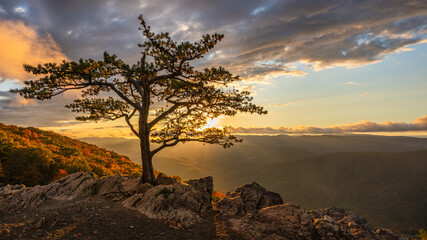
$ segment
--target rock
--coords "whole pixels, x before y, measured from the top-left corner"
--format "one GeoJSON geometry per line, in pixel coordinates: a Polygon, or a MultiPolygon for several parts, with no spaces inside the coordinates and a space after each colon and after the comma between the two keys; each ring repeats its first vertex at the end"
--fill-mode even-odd
{"type": "Polygon", "coordinates": [[[97,195],[114,201],[121,201],[137,193],[144,192],[153,186],[151,185],[139,184],[139,178],[125,177],[118,175],[101,178],[95,180],[93,174],[89,172],[85,173],[77,172],[44,186],[26,187],[23,185],[7,185],[0,188],[0,204],[4,204],[6,210],[14,210],[37,206],[48,199],[61,200],[69,200],[97,195]]]}
{"type": "Polygon", "coordinates": [[[46,196],[48,199],[63,200],[69,200],[74,199],[78,197],[86,197],[92,195],[92,187],[95,181],[92,173],[88,172],[84,173],[78,172],[69,175],[50,184],[41,187],[41,191],[46,192],[46,196]]]}
{"type": "Polygon", "coordinates": [[[145,192],[155,186],[151,185],[153,184],[147,183],[142,183],[144,184],[139,183],[138,184],[135,189],[135,192],[138,193],[145,193],[145,192]]]}
{"type": "Polygon", "coordinates": [[[335,221],[330,217],[326,215],[322,218],[319,218],[314,220],[313,225],[315,227],[316,231],[314,231],[315,235],[320,236],[322,240],[323,239],[337,239],[350,240],[355,239],[347,230],[345,227],[341,226],[338,222],[335,221]]]}
{"type": "Polygon", "coordinates": [[[168,176],[165,174],[160,172],[157,177],[155,181],[155,185],[170,185],[174,183],[182,181],[182,179],[180,177],[176,176],[168,176]]]}
{"type": "Polygon", "coordinates": [[[267,237],[262,240],[288,240],[285,238],[275,234],[272,234],[267,237]]]}
{"type": "Polygon", "coordinates": [[[383,240],[407,240],[407,238],[398,235],[389,229],[378,229],[376,232],[377,238],[383,240]]]}
{"type": "Polygon", "coordinates": [[[263,239],[273,234],[289,239],[312,239],[312,235],[314,231],[313,221],[308,212],[297,205],[288,203],[265,208],[262,209],[258,212],[252,215],[248,215],[240,219],[234,219],[230,220],[232,230],[236,231],[246,239],[263,239]]]}
{"type": "Polygon", "coordinates": [[[41,217],[43,218],[40,218],[34,226],[35,229],[39,229],[42,228],[46,221],[45,217],[41,217]]]}
{"type": "Polygon", "coordinates": [[[133,209],[137,206],[138,206],[140,201],[142,200],[143,194],[134,194],[134,195],[128,198],[122,202],[122,205],[127,208],[132,209],[133,209]]]}
{"type": "Polygon", "coordinates": [[[0,189],[0,196],[4,197],[8,195],[13,194],[19,190],[20,190],[26,187],[22,184],[18,185],[14,185],[6,184],[8,185],[1,186],[0,189]]]}
{"type": "Polygon", "coordinates": [[[46,225],[48,228],[52,228],[53,227],[57,224],[59,217],[59,213],[58,213],[54,211],[53,212],[52,211],[46,221],[46,225]]]}
{"type": "Polygon", "coordinates": [[[54,211],[50,213],[50,214],[47,218],[43,217],[40,218],[34,226],[35,229],[39,229],[47,227],[47,228],[51,228],[55,226],[58,221],[59,217],[59,213],[58,213],[54,211]]]}
{"type": "Polygon", "coordinates": [[[283,204],[283,201],[280,195],[276,193],[268,191],[255,182],[244,185],[240,187],[233,192],[227,194],[227,196],[220,200],[215,204],[215,208],[220,211],[225,215],[229,215],[232,216],[241,214],[254,213],[259,210],[265,207],[283,204]]]}
{"type": "Polygon", "coordinates": [[[211,208],[213,184],[212,176],[199,179],[182,182],[176,182],[170,185],[162,185],[156,186],[150,189],[143,194],[136,194],[122,202],[123,206],[132,209],[134,209],[144,214],[149,218],[174,221],[186,227],[200,220],[200,214],[207,211],[211,208]]]}
{"type": "Polygon", "coordinates": [[[341,239],[346,240],[356,240],[360,239],[369,240],[407,240],[407,239],[394,233],[389,230],[379,230],[375,233],[374,229],[365,219],[353,212],[346,212],[342,209],[332,208],[308,211],[295,204],[283,204],[264,208],[254,214],[249,214],[239,219],[230,219],[231,228],[245,239],[281,239],[279,237],[286,239],[308,239],[337,240],[341,239]]]}
{"type": "MultiPolygon", "coordinates": [[[[26,187],[22,185],[8,185],[0,187],[0,213],[31,207],[35,207],[48,199],[61,200],[65,201],[80,198],[68,210],[88,211],[86,202],[93,201],[92,196],[100,196],[115,201],[122,201],[122,205],[129,209],[137,210],[150,218],[164,220],[173,228],[187,227],[200,220],[212,206],[213,178],[209,177],[186,181],[179,181],[175,178],[159,175],[157,183],[169,183],[165,185],[140,184],[139,178],[126,177],[118,175],[95,179],[91,173],[76,172],[45,186],[26,187]]],[[[265,239],[270,240],[279,239],[322,239],[326,240],[343,239],[408,240],[387,229],[375,230],[364,218],[353,212],[347,212],[343,209],[335,208],[328,208],[308,211],[295,204],[282,204],[282,199],[279,194],[268,191],[254,182],[242,186],[219,201],[213,206],[225,215],[237,216],[230,220],[231,228],[244,238],[249,239],[265,239]]],[[[43,232],[45,228],[53,228],[59,220],[59,213],[52,212],[47,216],[41,216],[31,223],[38,233],[43,232]]]]}
{"type": "Polygon", "coordinates": [[[355,213],[350,211],[351,212],[346,212],[342,218],[337,220],[340,225],[344,227],[347,227],[349,232],[356,238],[354,239],[375,239],[375,230],[367,221],[367,220],[355,213]]]}
{"type": "Polygon", "coordinates": [[[114,176],[110,176],[101,178],[96,181],[93,186],[93,193],[103,197],[104,198],[109,199],[115,201],[121,201],[133,195],[138,192],[147,188],[142,188],[138,187],[139,185],[139,179],[126,176],[116,175],[114,176]]]}
{"type": "Polygon", "coordinates": [[[37,206],[48,199],[63,200],[70,200],[79,197],[88,196],[92,194],[92,187],[94,182],[94,178],[92,174],[88,172],[88,173],[77,172],[44,186],[26,187],[19,186],[12,190],[9,188],[4,188],[0,189],[1,203],[5,204],[5,208],[9,210],[20,209],[37,206]]]}

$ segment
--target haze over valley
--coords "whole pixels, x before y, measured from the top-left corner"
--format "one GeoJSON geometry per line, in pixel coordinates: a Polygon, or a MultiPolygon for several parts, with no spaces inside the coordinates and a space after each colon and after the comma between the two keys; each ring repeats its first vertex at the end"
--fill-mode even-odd
{"type": "MultiPolygon", "coordinates": [[[[427,191],[426,187],[427,177],[427,138],[377,136],[373,135],[349,135],[295,136],[279,135],[277,136],[242,136],[243,142],[225,150],[220,146],[191,143],[181,144],[159,153],[153,160],[154,168],[171,175],[177,175],[185,179],[197,178],[209,175],[213,176],[215,189],[226,192],[248,182],[255,181],[273,191],[280,193],[285,201],[298,203],[305,207],[316,208],[335,206],[362,213],[374,224],[402,229],[414,229],[424,227],[427,220],[427,191]]],[[[135,139],[113,138],[85,138],[84,140],[128,156],[138,164],[139,158],[139,142],[135,139]]]]}

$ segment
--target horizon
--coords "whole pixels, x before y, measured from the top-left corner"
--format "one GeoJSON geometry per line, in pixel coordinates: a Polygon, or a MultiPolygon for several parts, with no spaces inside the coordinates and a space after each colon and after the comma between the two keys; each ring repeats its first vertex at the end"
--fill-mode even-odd
{"type": "Polygon", "coordinates": [[[137,44],[144,41],[137,29],[137,14],[142,13],[155,32],[168,32],[179,41],[194,41],[206,33],[225,33],[225,39],[202,59],[194,64],[198,68],[221,65],[244,79],[235,87],[252,92],[256,105],[265,106],[269,113],[264,116],[241,114],[234,117],[224,117],[212,120],[216,126],[225,126],[236,134],[272,135],[277,134],[370,134],[374,135],[427,137],[427,87],[425,63],[427,59],[426,15],[427,7],[416,1],[408,1],[404,4],[392,1],[355,2],[349,0],[338,4],[327,1],[315,3],[311,2],[271,1],[260,3],[256,1],[214,3],[189,0],[183,3],[135,1],[123,2],[114,1],[104,5],[102,1],[60,2],[46,0],[37,2],[4,0],[0,5],[1,52],[0,57],[0,122],[22,126],[32,126],[77,138],[92,137],[120,137],[129,138],[132,134],[124,120],[93,123],[75,121],[76,114],[63,107],[77,97],[77,92],[68,92],[52,100],[40,101],[28,99],[9,93],[10,89],[24,87],[23,82],[33,77],[23,71],[22,63],[36,64],[67,59],[90,58],[99,59],[104,51],[118,55],[131,64],[141,56],[137,44]],[[175,11],[174,18],[166,17],[171,10],[175,11]]]}

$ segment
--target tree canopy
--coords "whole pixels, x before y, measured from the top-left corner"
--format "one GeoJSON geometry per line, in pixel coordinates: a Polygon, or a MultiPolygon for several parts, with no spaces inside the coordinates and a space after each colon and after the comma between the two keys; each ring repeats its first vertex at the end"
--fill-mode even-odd
{"type": "Polygon", "coordinates": [[[64,61],[60,64],[50,63],[36,66],[24,65],[25,70],[35,75],[42,76],[38,79],[25,81],[26,88],[11,90],[25,97],[41,100],[49,99],[70,90],[81,89],[81,98],[66,106],[75,112],[86,114],[75,118],[82,121],[92,121],[124,119],[132,131],[140,140],[143,169],[142,182],[154,182],[152,157],[162,149],[173,146],[181,142],[195,141],[221,145],[228,148],[240,140],[228,133],[226,128],[205,128],[207,120],[221,116],[233,116],[240,112],[263,114],[267,113],[264,109],[252,103],[249,91],[241,91],[234,87],[234,83],[242,80],[222,67],[212,67],[198,70],[189,62],[202,58],[225,36],[221,34],[203,35],[199,42],[175,42],[168,33],[154,33],[140,14],[140,30],[146,41],[141,44],[141,59],[133,64],[127,64],[116,56],[105,52],[102,60],[84,59],[77,61],[64,61]],[[156,148],[152,149],[150,143],[157,143],[156,148]]]}

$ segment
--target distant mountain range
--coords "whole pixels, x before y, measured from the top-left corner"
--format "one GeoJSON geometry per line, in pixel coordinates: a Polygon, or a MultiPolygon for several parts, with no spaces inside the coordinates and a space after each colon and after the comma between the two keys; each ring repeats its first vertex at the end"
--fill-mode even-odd
{"type": "MultiPolygon", "coordinates": [[[[281,135],[277,136],[242,136],[243,142],[225,150],[220,146],[195,143],[182,144],[166,150],[156,155],[153,164],[156,169],[171,175],[178,175],[185,179],[196,178],[213,175],[216,189],[227,192],[250,181],[256,181],[266,188],[281,194],[285,202],[294,202],[308,208],[318,208],[334,206],[361,213],[371,222],[379,227],[388,227],[408,231],[427,227],[427,138],[396,137],[365,135],[321,136],[294,136],[281,135]]],[[[138,140],[119,138],[86,138],[81,139],[128,156],[136,163],[140,163],[138,140]]]]}

